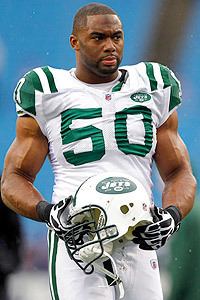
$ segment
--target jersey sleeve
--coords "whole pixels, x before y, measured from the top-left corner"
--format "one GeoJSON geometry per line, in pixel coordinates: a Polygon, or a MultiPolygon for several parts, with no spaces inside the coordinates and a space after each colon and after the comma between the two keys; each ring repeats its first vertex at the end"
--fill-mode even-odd
{"type": "Polygon", "coordinates": [[[18,117],[24,116],[25,115],[29,115],[35,119],[40,127],[40,128],[44,135],[46,135],[46,125],[45,118],[43,110],[43,94],[44,96],[43,86],[41,82],[41,80],[37,73],[40,68],[38,68],[27,73],[20,79],[14,91],[14,99],[16,106],[16,110],[18,117]]]}
{"type": "Polygon", "coordinates": [[[182,96],[181,85],[179,81],[173,72],[167,67],[163,65],[156,63],[145,63],[147,77],[148,77],[150,91],[156,95],[155,99],[155,103],[157,110],[158,116],[158,127],[160,127],[177,108],[181,104],[182,100],[182,96]]]}
{"type": "Polygon", "coordinates": [[[33,116],[36,116],[36,100],[37,96],[43,92],[43,90],[39,77],[36,72],[32,70],[19,80],[19,81],[14,91],[14,99],[16,103],[16,109],[18,116],[20,116],[24,114],[29,114],[33,116]]]}

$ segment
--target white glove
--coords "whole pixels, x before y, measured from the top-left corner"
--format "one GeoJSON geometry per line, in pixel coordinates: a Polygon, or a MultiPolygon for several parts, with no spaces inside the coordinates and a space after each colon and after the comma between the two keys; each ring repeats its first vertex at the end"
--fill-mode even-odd
{"type": "Polygon", "coordinates": [[[180,226],[181,214],[179,210],[174,206],[170,206],[164,209],[155,206],[152,212],[153,216],[154,223],[149,225],[139,226],[133,231],[133,235],[136,237],[132,240],[137,244],[139,244],[139,248],[146,250],[156,250],[163,246],[172,234],[178,230],[180,226]]]}
{"type": "Polygon", "coordinates": [[[39,218],[41,221],[46,222],[49,228],[54,230],[59,237],[59,238],[64,239],[64,237],[68,229],[66,223],[69,212],[69,205],[72,199],[71,195],[70,197],[60,201],[56,204],[50,204],[45,201],[40,201],[36,208],[39,218]]]}

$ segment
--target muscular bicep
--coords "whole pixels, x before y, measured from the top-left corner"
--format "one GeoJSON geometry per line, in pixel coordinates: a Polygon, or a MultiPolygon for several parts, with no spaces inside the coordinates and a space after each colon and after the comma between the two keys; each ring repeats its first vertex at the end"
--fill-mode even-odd
{"type": "Polygon", "coordinates": [[[21,117],[17,119],[16,132],[16,137],[9,150],[6,157],[5,162],[5,166],[4,170],[7,174],[14,173],[26,177],[29,181],[33,182],[37,174],[41,168],[47,155],[48,151],[48,145],[47,141],[45,137],[42,133],[37,123],[33,118],[29,117],[21,117]]]}
{"type": "Polygon", "coordinates": [[[158,129],[157,134],[157,143],[156,152],[154,158],[158,169],[161,176],[164,181],[168,180],[168,178],[177,172],[187,170],[185,171],[191,170],[188,152],[185,145],[177,131],[178,127],[177,113],[175,111],[164,124],[158,129]]]}

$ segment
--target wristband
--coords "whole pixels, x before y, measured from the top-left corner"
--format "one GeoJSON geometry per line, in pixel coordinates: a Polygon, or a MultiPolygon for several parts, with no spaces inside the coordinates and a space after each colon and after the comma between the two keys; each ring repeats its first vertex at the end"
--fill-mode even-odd
{"type": "Polygon", "coordinates": [[[179,209],[175,206],[172,205],[165,208],[165,210],[169,212],[173,218],[176,226],[180,223],[182,219],[182,215],[179,209]]]}
{"type": "Polygon", "coordinates": [[[36,206],[36,211],[38,215],[40,221],[43,222],[48,222],[49,220],[50,213],[51,209],[53,206],[53,204],[51,204],[45,201],[40,201],[36,206]]]}

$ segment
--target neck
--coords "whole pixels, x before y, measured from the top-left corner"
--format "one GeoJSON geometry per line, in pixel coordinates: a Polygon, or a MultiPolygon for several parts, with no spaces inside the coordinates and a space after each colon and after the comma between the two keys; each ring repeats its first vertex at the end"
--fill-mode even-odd
{"type": "Polygon", "coordinates": [[[102,76],[96,74],[91,72],[92,71],[85,71],[79,70],[81,69],[77,67],[75,71],[75,74],[78,79],[86,83],[92,84],[105,83],[112,81],[116,79],[119,73],[118,74],[118,70],[111,74],[105,74],[102,76]]]}

